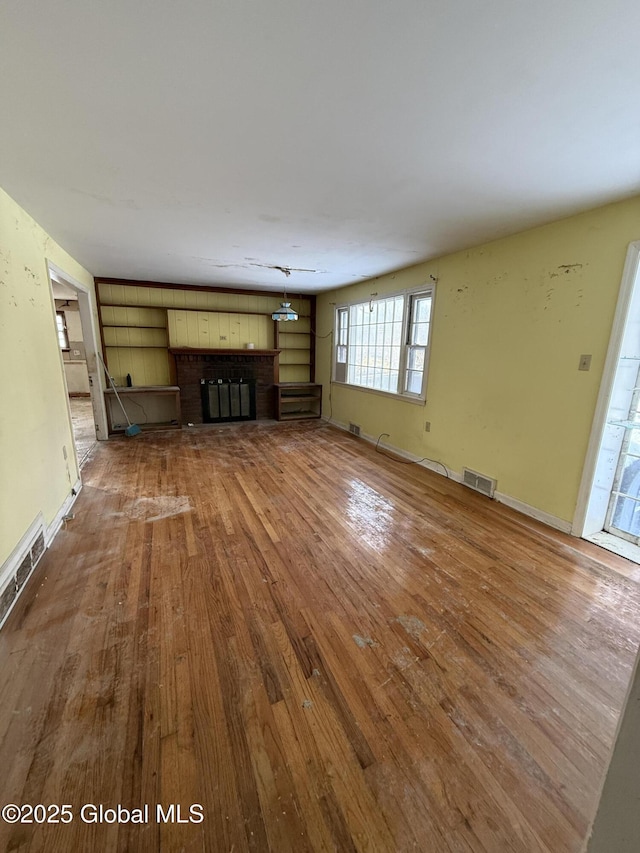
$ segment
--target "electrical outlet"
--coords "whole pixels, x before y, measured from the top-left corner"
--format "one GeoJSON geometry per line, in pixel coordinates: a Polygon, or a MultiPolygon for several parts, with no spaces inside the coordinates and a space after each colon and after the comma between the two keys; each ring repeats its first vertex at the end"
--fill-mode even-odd
{"type": "Polygon", "coordinates": [[[430,421],[425,421],[425,432],[430,432],[431,428],[431,424],[430,421]]]}
{"type": "Polygon", "coordinates": [[[579,365],[579,371],[589,371],[590,369],[592,356],[589,354],[584,354],[580,356],[579,365]]]}

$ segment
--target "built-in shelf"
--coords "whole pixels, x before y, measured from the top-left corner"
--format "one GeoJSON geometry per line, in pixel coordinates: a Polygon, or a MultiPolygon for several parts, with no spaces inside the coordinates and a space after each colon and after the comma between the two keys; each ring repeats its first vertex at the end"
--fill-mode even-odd
{"type": "Polygon", "coordinates": [[[312,411],[308,411],[281,412],[278,420],[282,421],[291,420],[296,420],[318,418],[320,417],[320,414],[312,411]]]}
{"type": "Polygon", "coordinates": [[[276,384],[276,416],[279,421],[317,418],[321,417],[322,393],[322,385],[309,382],[289,382],[276,384]]]}
{"type": "Polygon", "coordinates": [[[131,423],[136,423],[142,430],[159,429],[177,429],[181,427],[180,390],[178,386],[139,386],[127,387],[117,387],[117,396],[112,388],[105,390],[105,400],[109,434],[123,433],[128,425],[118,399],[119,398],[131,423]]]}

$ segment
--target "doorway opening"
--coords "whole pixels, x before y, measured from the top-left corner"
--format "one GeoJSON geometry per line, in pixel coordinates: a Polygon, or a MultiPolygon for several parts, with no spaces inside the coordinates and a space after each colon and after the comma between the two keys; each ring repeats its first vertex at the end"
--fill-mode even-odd
{"type": "Polygon", "coordinates": [[[640,564],[640,240],[629,245],[618,301],[579,497],[573,532],[640,564]]]}
{"type": "Polygon", "coordinates": [[[95,326],[89,290],[49,262],[50,285],[55,308],[56,328],[61,354],[75,452],[79,471],[90,456],[98,440],[107,438],[106,415],[97,367],[95,326]]]}

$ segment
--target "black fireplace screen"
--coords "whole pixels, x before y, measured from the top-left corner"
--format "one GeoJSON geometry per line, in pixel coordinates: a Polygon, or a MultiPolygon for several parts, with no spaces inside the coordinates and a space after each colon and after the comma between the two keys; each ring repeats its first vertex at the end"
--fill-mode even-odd
{"type": "Polygon", "coordinates": [[[201,389],[203,422],[210,423],[233,421],[256,420],[255,391],[255,382],[241,379],[200,379],[201,389]]]}

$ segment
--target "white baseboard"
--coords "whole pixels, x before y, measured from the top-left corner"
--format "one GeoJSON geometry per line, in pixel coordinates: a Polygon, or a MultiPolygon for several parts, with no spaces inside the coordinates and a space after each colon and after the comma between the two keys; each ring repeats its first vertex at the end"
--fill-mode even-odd
{"type": "Polygon", "coordinates": [[[29,552],[34,541],[40,532],[45,533],[45,525],[44,518],[41,511],[25,532],[11,554],[0,568],[0,596],[11,579],[14,578],[20,566],[29,552]]]}
{"type": "Polygon", "coordinates": [[[531,506],[517,499],[497,491],[494,495],[494,499],[498,502],[502,503],[519,512],[562,532],[572,534],[572,524],[551,514],[537,508],[531,506]]]}
{"type": "Polygon", "coordinates": [[[46,549],[44,542],[44,518],[40,512],[25,532],[9,557],[0,569],[0,628],[4,624],[39,561],[46,549]]]}
{"type": "MultiPolygon", "coordinates": [[[[462,476],[453,471],[442,463],[433,460],[423,459],[418,459],[414,455],[385,442],[380,441],[377,437],[361,432],[359,436],[353,436],[363,440],[383,450],[387,450],[397,456],[401,458],[425,468],[431,470],[456,482],[462,482],[462,476]]],[[[352,435],[347,424],[332,420],[327,419],[328,423],[352,435]]]]}
{"type": "Polygon", "coordinates": [[[386,450],[407,461],[425,468],[448,478],[456,482],[461,482],[462,477],[439,461],[418,458],[414,455],[371,436],[360,434],[364,439],[373,445],[377,445],[380,450],[386,450]]]}
{"type": "MultiPolygon", "coordinates": [[[[500,492],[495,492],[494,500],[564,533],[572,534],[572,524],[549,513],[529,505],[522,501],[500,492]]],[[[378,442],[377,438],[361,432],[359,438],[385,449],[402,458],[445,476],[443,469],[447,471],[448,478],[458,483],[462,483],[462,475],[450,469],[442,463],[428,460],[418,461],[414,455],[386,443],[378,442]]],[[[351,434],[347,425],[330,419],[329,423],[351,434]]]]}
{"type": "Polygon", "coordinates": [[[25,532],[11,554],[0,568],[0,629],[5,622],[27,584],[36,566],[58,532],[64,521],[64,517],[68,515],[81,489],[81,482],[79,478],[71,493],[65,500],[52,522],[47,526],[41,511],[25,532]]]}
{"type": "Polygon", "coordinates": [[[72,508],[82,488],[82,483],[79,477],[77,482],[52,521],[46,528],[45,533],[45,545],[48,548],[62,526],[65,516],[69,515],[72,508]]]}

